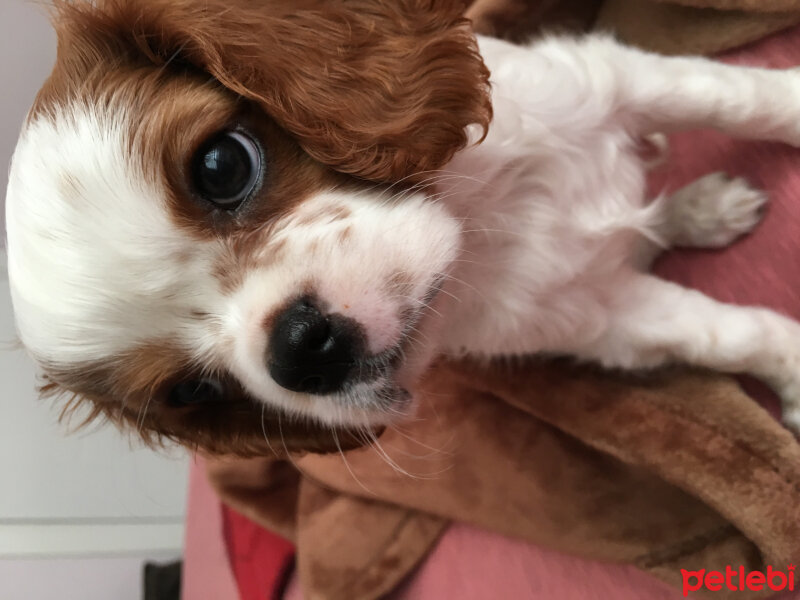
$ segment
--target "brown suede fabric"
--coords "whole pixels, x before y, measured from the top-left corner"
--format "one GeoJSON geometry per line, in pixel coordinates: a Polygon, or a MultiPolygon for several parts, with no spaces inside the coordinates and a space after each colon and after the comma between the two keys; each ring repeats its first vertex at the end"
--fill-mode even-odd
{"type": "Polygon", "coordinates": [[[650,50],[668,54],[706,54],[724,51],[759,39],[800,22],[800,2],[793,0],[683,0],[679,3],[665,2],[658,0],[606,0],[595,23],[596,28],[613,32],[622,41],[650,50]],[[715,5],[726,8],[720,11],[709,7],[715,5]]]}
{"type": "Polygon", "coordinates": [[[476,0],[467,9],[466,16],[472,20],[474,29],[484,35],[499,36],[514,42],[523,42],[540,31],[584,31],[592,27],[603,0],[476,0]]]}
{"type": "Polygon", "coordinates": [[[668,54],[707,54],[719,52],[748,43],[800,22],[800,0],[474,0],[467,12],[478,32],[490,35],[500,35],[513,41],[521,41],[541,31],[598,29],[611,32],[623,41],[650,50],[668,54]]]}
{"type": "MultiPolygon", "coordinates": [[[[458,520],[565,551],[598,559],[631,562],[678,586],[681,568],[723,570],[728,563],[753,570],[800,561],[800,445],[730,379],[704,373],[673,371],[639,377],[561,363],[530,361],[511,366],[439,365],[426,379],[420,416],[400,429],[388,428],[379,442],[397,465],[390,467],[380,450],[369,446],[345,454],[294,456],[302,477],[299,481],[278,458],[210,462],[210,478],[225,500],[255,520],[297,541],[299,573],[307,597],[333,600],[378,598],[399,583],[431,547],[449,520],[458,520]]],[[[759,597],[736,591],[736,598],[759,597]]]]}
{"type": "MultiPolygon", "coordinates": [[[[419,392],[422,401],[418,419],[384,431],[378,447],[368,446],[341,454],[298,454],[249,459],[209,459],[209,478],[226,502],[252,519],[296,542],[298,550],[298,573],[308,600],[376,600],[397,586],[425,556],[451,520],[457,520],[564,551],[598,559],[633,563],[669,583],[680,585],[680,568],[724,571],[726,565],[744,565],[748,571],[800,562],[800,444],[729,378],[690,370],[670,370],[644,376],[607,372],[562,361],[530,360],[509,364],[441,363],[431,370],[419,392]]],[[[607,0],[602,3],[549,0],[477,0],[469,11],[479,29],[518,38],[542,22],[579,29],[594,21],[630,42],[665,52],[709,52],[730,48],[800,21],[800,0],[682,0],[678,3],[655,0],[607,0]]],[[[713,598],[749,600],[765,593],[720,591],[708,594],[713,598]]],[[[321,439],[312,449],[331,447],[330,439],[321,439]]]]}
{"type": "Polygon", "coordinates": [[[720,10],[737,10],[759,12],[774,12],[800,10],[800,1],[796,0],[653,0],[657,2],[697,7],[710,8],[720,10]]]}

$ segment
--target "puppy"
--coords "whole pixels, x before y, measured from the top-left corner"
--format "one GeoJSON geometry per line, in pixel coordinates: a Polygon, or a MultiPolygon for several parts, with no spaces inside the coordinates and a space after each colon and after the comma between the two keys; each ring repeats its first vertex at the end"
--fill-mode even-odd
{"type": "Polygon", "coordinates": [[[674,244],[721,248],[757,225],[766,197],[740,180],[713,173],[668,198],[647,199],[640,139],[658,131],[712,126],[733,134],[800,145],[800,74],[726,66],[698,58],[664,58],[624,47],[605,37],[551,37],[525,47],[473,36],[456,0],[79,0],[57,2],[54,15],[59,41],[57,64],[26,120],[13,160],[7,197],[9,276],[20,339],[46,376],[44,390],[120,423],[135,423],[143,434],[223,451],[240,451],[262,433],[263,410],[331,426],[368,427],[392,422],[414,412],[414,382],[437,355],[489,357],[541,353],[565,354],[617,368],[642,369],[679,361],[726,372],[748,371],[769,383],[783,398],[785,424],[800,429],[800,325],[769,310],[726,305],[648,274],[645,269],[660,249],[674,244]]]}

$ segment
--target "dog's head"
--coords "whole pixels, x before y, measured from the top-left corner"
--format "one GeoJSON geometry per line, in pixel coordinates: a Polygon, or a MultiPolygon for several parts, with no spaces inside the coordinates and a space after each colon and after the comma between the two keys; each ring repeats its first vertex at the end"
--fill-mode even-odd
{"type": "Polygon", "coordinates": [[[260,436],[259,408],[306,416],[325,424],[368,425],[389,420],[407,401],[406,383],[429,358],[431,342],[417,328],[459,247],[459,224],[420,185],[466,143],[468,125],[487,126],[490,115],[486,71],[456,0],[99,0],[58,2],[54,13],[59,40],[57,65],[30,112],[13,159],[7,201],[9,276],[20,338],[45,373],[47,393],[65,393],[118,422],[138,422],[144,433],[225,450],[240,450],[248,430],[260,436]]]}

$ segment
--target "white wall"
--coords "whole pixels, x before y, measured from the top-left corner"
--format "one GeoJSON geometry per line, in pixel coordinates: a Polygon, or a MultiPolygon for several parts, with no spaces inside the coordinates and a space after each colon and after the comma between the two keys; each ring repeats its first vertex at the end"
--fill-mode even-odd
{"type": "Polygon", "coordinates": [[[0,268],[0,481],[5,482],[0,497],[0,554],[11,550],[4,546],[3,525],[18,523],[88,523],[177,521],[182,514],[185,490],[185,458],[183,451],[172,451],[173,460],[135,446],[112,427],[97,427],[68,435],[68,428],[57,422],[58,410],[47,402],[39,401],[34,392],[36,381],[33,365],[24,353],[12,347],[15,336],[10,298],[4,270],[0,268]]]}
{"type": "MultiPolygon", "coordinates": [[[[65,428],[56,423],[57,410],[37,400],[34,390],[35,376],[31,364],[21,351],[13,348],[14,334],[12,313],[3,268],[0,275],[0,599],[69,598],[68,579],[41,577],[42,568],[68,567],[70,572],[87,574],[82,583],[74,583],[81,599],[99,597],[124,599],[122,595],[96,595],[89,587],[89,572],[100,574],[106,571],[106,585],[121,577],[119,568],[130,574],[142,558],[133,558],[117,563],[99,561],[96,557],[122,553],[134,557],[179,552],[182,544],[187,462],[184,452],[174,452],[171,459],[140,448],[134,449],[112,428],[66,436],[65,428]],[[44,557],[63,559],[50,565],[28,559],[44,557]],[[35,571],[41,575],[28,582],[35,571]]],[[[56,48],[41,2],[29,0],[0,0],[0,139],[0,197],[4,199],[8,165],[20,125],[38,87],[50,71],[56,48]]]]}
{"type": "Polygon", "coordinates": [[[4,600],[142,600],[142,559],[127,557],[89,560],[81,559],[40,560],[12,560],[0,561],[0,597],[4,600]]]}
{"type": "MultiPolygon", "coordinates": [[[[39,85],[50,70],[55,52],[55,40],[43,15],[43,3],[24,0],[0,0],[0,79],[3,83],[0,92],[0,197],[4,198],[7,181],[7,169],[13,149],[13,141],[16,137],[23,119],[39,85]]],[[[0,211],[0,223],[4,224],[4,211],[0,211]]]]}

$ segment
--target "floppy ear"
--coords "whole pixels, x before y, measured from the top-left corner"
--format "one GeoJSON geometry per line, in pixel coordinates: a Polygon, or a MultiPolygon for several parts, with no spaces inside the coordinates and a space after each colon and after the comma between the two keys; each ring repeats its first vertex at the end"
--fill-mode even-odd
{"type": "Polygon", "coordinates": [[[467,20],[461,17],[464,0],[147,0],[99,0],[101,28],[115,22],[118,32],[155,63],[166,63],[177,59],[204,70],[232,91],[259,104],[278,123],[296,137],[310,156],[340,171],[376,181],[392,181],[442,167],[467,141],[467,125],[478,124],[485,132],[491,117],[488,77],[467,20]]]}
{"type": "Polygon", "coordinates": [[[104,395],[75,393],[46,377],[39,389],[41,399],[60,405],[60,420],[71,425],[73,432],[95,422],[110,422],[123,433],[133,436],[151,448],[163,447],[168,444],[178,444],[209,455],[233,455],[245,457],[310,453],[321,454],[335,453],[362,447],[383,433],[383,427],[368,431],[326,426],[281,415],[273,409],[245,399],[233,399],[228,403],[208,406],[193,412],[166,408],[155,400],[128,406],[122,399],[104,395]]]}

